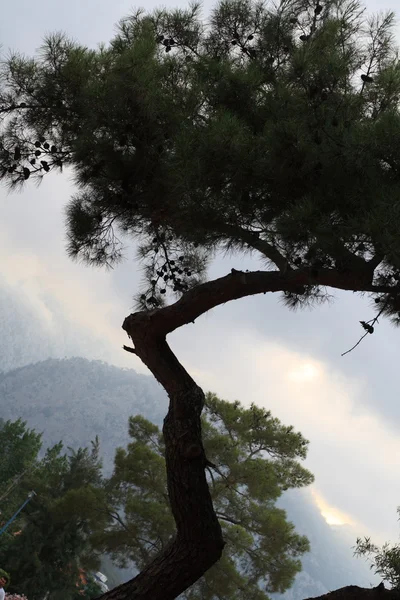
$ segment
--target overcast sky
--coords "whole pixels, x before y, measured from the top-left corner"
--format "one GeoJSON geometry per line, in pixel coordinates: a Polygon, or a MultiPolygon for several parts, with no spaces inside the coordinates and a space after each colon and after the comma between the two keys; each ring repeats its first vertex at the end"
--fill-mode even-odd
{"type": "MultiPolygon", "coordinates": [[[[317,477],[311,492],[329,522],[353,524],[356,535],[371,534],[377,542],[398,540],[397,507],[400,503],[400,437],[399,360],[400,332],[382,321],[375,335],[370,337],[354,352],[342,358],[341,354],[356,342],[361,333],[359,320],[368,320],[373,314],[368,301],[351,294],[337,294],[333,304],[297,313],[289,312],[273,294],[239,301],[215,310],[170,337],[171,345],[185,366],[201,385],[227,399],[263,405],[286,424],[292,424],[310,440],[310,450],[306,465],[317,477]]],[[[140,281],[140,269],[131,256],[113,272],[97,271],[69,261],[64,251],[63,209],[73,188],[67,177],[48,176],[39,189],[29,185],[22,194],[8,195],[0,189],[0,275],[2,284],[22,294],[41,322],[56,325],[61,316],[76,327],[77,338],[101,338],[102,344],[86,348],[86,358],[104,358],[119,366],[130,366],[142,372],[147,371],[135,358],[120,349],[126,340],[121,327],[124,317],[132,311],[132,297],[140,281]]],[[[66,2],[20,0],[1,7],[0,38],[4,51],[12,49],[33,53],[46,33],[62,30],[78,41],[92,47],[113,37],[115,23],[136,8],[127,0],[72,0],[66,2]]],[[[239,260],[218,261],[211,274],[222,274],[240,265],[239,260]]],[[[394,9],[396,0],[368,0],[368,10],[394,9]]],[[[162,4],[167,7],[186,7],[186,1],[168,0],[162,4]]],[[[160,6],[153,0],[146,0],[146,8],[160,6]]],[[[205,15],[213,3],[208,0],[203,5],[205,15]]]]}

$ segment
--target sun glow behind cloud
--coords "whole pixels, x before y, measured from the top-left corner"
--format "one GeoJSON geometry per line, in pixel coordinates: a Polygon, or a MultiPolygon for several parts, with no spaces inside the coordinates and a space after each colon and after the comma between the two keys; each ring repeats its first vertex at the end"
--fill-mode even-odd
{"type": "Polygon", "coordinates": [[[316,365],[310,362],[305,361],[301,363],[288,372],[288,378],[293,381],[301,383],[311,381],[316,379],[320,375],[320,371],[316,365]]]}
{"type": "Polygon", "coordinates": [[[353,519],[339,510],[329,505],[323,497],[316,490],[314,486],[312,486],[310,491],[315,503],[326,522],[330,525],[354,525],[353,519]]]}

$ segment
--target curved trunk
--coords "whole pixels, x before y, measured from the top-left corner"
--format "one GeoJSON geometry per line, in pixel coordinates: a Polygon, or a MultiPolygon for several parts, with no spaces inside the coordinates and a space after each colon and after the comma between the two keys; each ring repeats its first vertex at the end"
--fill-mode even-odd
{"type": "MultiPolygon", "coordinates": [[[[390,292],[394,287],[373,284],[372,279],[373,270],[367,273],[356,270],[343,272],[336,269],[307,269],[291,270],[284,273],[277,271],[242,272],[232,269],[231,274],[213,281],[209,281],[186,292],[180,300],[171,305],[151,311],[134,313],[125,319],[123,328],[134,343],[134,348],[124,346],[125,350],[136,354],[150,370],[169,395],[169,409],[164,421],[163,431],[165,443],[166,463],[169,498],[177,529],[176,539],[136,577],[100,597],[103,600],[173,600],[199,579],[221,557],[224,545],[221,528],[213,507],[205,473],[207,462],[201,438],[201,414],[205,399],[204,394],[177,359],[167,344],[166,336],[176,329],[191,322],[212,308],[235,299],[261,293],[284,291],[299,293],[308,285],[319,285],[355,291],[390,292]]],[[[371,591],[351,586],[330,594],[342,594],[338,600],[373,600],[371,591]]]]}
{"type": "Polygon", "coordinates": [[[221,557],[224,544],[220,525],[214,510],[205,474],[206,459],[201,436],[201,414],[205,399],[204,393],[179,362],[169,347],[164,336],[159,334],[146,313],[139,313],[126,319],[124,328],[135,344],[135,352],[150,369],[169,394],[169,409],[164,421],[163,428],[169,499],[178,532],[173,542],[146,567],[137,577],[100,597],[109,600],[172,600],[194,583],[221,557]]]}

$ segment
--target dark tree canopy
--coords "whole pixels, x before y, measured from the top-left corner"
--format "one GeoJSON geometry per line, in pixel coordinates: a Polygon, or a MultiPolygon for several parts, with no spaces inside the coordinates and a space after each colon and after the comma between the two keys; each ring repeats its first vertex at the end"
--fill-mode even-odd
{"type": "MultiPolygon", "coordinates": [[[[108,44],[91,51],[60,35],[49,36],[36,59],[14,55],[3,65],[0,86],[0,177],[13,188],[56,169],[71,168],[78,188],[66,210],[69,255],[96,265],[111,264],[122,257],[125,240],[137,242],[146,269],[145,288],[139,299],[140,311],[126,318],[123,327],[135,346],[126,349],[138,355],[168,392],[170,403],[163,429],[169,498],[176,526],[176,538],[135,578],[106,595],[115,600],[173,600],[219,560],[225,543],[204,473],[208,463],[202,442],[200,416],[206,397],[168,347],[166,335],[220,304],[254,294],[280,291],[290,307],[326,297],[328,287],[368,294],[376,304],[376,315],[385,314],[400,322],[400,150],[397,140],[400,129],[400,68],[393,36],[394,14],[368,18],[358,0],[282,0],[276,7],[248,0],[223,1],[203,20],[197,3],[185,11],[138,12],[121,22],[117,36],[108,44]],[[233,271],[225,277],[205,283],[207,263],[220,251],[252,252],[266,263],[265,270],[247,272],[233,271]]],[[[361,323],[366,335],[372,333],[375,320],[361,323]]]]}
{"type": "Polygon", "coordinates": [[[393,14],[367,19],[358,0],[329,0],[320,5],[301,0],[284,0],[277,9],[251,0],[220,1],[205,24],[198,3],[185,11],[157,11],[149,16],[139,12],[122,21],[115,39],[93,52],[58,34],[47,38],[37,59],[30,59],[14,54],[3,68],[0,108],[3,119],[0,174],[12,187],[64,165],[72,167],[79,190],[67,206],[68,253],[96,264],[113,263],[124,251],[116,235],[122,230],[137,242],[147,267],[148,288],[142,306],[160,306],[169,288],[178,294],[197,283],[214,252],[223,248],[254,252],[281,271],[307,272],[307,282],[285,293],[290,304],[325,294],[318,275],[330,268],[350,274],[354,289],[370,290],[375,283],[377,303],[398,320],[400,263],[397,235],[399,224],[399,115],[400,71],[393,36],[393,14]]]}

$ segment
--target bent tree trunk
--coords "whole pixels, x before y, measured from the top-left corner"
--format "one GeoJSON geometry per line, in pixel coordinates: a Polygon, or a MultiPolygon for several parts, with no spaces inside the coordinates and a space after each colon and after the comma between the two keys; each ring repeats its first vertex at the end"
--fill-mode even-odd
{"type": "MultiPolygon", "coordinates": [[[[277,271],[242,272],[234,270],[227,276],[198,286],[185,293],[179,301],[163,308],[132,314],[124,320],[123,328],[134,344],[134,348],[123,347],[137,355],[150,370],[169,395],[169,408],[163,428],[169,500],[176,525],[176,537],[166,549],[161,553],[136,577],[101,596],[101,600],[173,600],[193,584],[220,559],[224,545],[221,528],[213,508],[205,473],[207,462],[201,438],[201,414],[205,399],[203,392],[180,363],[166,342],[167,335],[178,328],[191,322],[209,310],[228,301],[260,293],[284,291],[301,293],[302,287],[311,283],[343,289],[377,292],[389,291],[389,286],[375,286],[361,277],[357,285],[357,273],[343,274],[334,269],[320,270],[317,277],[308,270],[291,271],[284,273],[277,271]]],[[[343,588],[349,590],[336,600],[373,600],[370,590],[343,588]],[[362,596],[361,591],[369,594],[362,596]]]]}
{"type": "Polygon", "coordinates": [[[116,588],[102,597],[115,600],[172,600],[198,580],[221,556],[224,544],[220,525],[213,508],[205,473],[206,459],[201,436],[201,412],[204,406],[205,396],[174,355],[151,315],[139,313],[126,319],[124,327],[135,344],[135,352],[149,368],[166,390],[169,397],[169,408],[163,428],[169,499],[177,530],[176,537],[168,547],[134,579],[116,588]]]}

